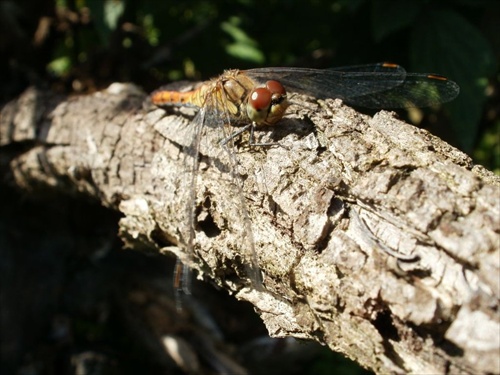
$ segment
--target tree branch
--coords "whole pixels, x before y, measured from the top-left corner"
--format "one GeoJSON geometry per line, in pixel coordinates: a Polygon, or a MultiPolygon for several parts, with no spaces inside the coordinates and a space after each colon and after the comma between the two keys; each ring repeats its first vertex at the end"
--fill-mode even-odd
{"type": "Polygon", "coordinates": [[[244,139],[235,138],[231,154],[217,144],[228,129],[205,127],[200,147],[200,167],[196,179],[196,222],[194,247],[189,253],[189,204],[192,200],[191,157],[188,152],[195,128],[182,113],[170,114],[144,103],[145,95],[133,86],[116,84],[104,91],[88,96],[67,99],[31,89],[2,109],[0,128],[2,168],[13,183],[26,189],[50,188],[86,194],[123,213],[119,232],[130,246],[174,250],[182,260],[257,309],[272,336],[314,339],[380,373],[499,373],[499,246],[498,177],[476,165],[466,155],[426,132],[397,120],[393,114],[381,111],[372,118],[361,114],[333,99],[320,102],[297,96],[288,116],[273,129],[255,133],[261,142],[276,142],[277,146],[249,148],[244,139]],[[263,280],[263,288],[257,288],[249,280],[254,251],[263,280]]]}

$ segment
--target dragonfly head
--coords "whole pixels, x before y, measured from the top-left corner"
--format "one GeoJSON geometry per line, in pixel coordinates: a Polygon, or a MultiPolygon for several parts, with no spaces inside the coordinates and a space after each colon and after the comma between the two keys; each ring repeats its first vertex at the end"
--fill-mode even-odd
{"type": "Polygon", "coordinates": [[[247,115],[251,121],[258,125],[273,125],[279,121],[283,116],[285,111],[288,106],[286,91],[279,81],[270,80],[272,81],[267,81],[265,87],[260,87],[252,90],[249,95],[246,106],[247,115]]]}

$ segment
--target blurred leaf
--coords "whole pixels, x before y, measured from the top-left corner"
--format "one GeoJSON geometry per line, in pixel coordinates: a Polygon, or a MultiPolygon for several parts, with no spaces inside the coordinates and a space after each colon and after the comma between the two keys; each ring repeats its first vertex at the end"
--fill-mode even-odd
{"type": "Polygon", "coordinates": [[[100,37],[102,43],[106,45],[109,43],[109,37],[112,31],[116,29],[119,18],[123,13],[125,8],[125,3],[121,0],[87,0],[88,7],[90,10],[92,19],[96,26],[96,30],[100,37]]]}
{"type": "Polygon", "coordinates": [[[263,63],[265,59],[264,55],[261,50],[256,46],[258,46],[257,42],[248,36],[244,30],[239,27],[240,21],[237,17],[233,17],[228,21],[221,23],[221,29],[231,36],[236,41],[226,46],[226,52],[232,56],[243,60],[259,64],[263,63]]]}
{"type": "Polygon", "coordinates": [[[409,1],[391,0],[384,0],[382,1],[373,1],[372,5],[371,20],[372,31],[375,41],[379,42],[380,41],[389,34],[400,29],[410,25],[418,14],[422,6],[422,2],[410,0],[409,1]]]}
{"type": "Polygon", "coordinates": [[[149,44],[156,47],[159,43],[159,39],[160,35],[159,29],[155,26],[153,14],[146,14],[142,19],[142,26],[144,30],[144,33],[149,44]]]}
{"type": "Polygon", "coordinates": [[[57,58],[50,62],[47,67],[48,71],[57,76],[62,76],[70,70],[72,64],[70,58],[67,56],[63,56],[58,58],[57,58]]]}
{"type": "Polygon", "coordinates": [[[476,163],[482,164],[487,168],[491,170],[498,175],[500,175],[500,118],[489,130],[485,132],[481,138],[477,147],[474,151],[473,155],[476,163]]]}
{"type": "Polygon", "coordinates": [[[255,44],[257,43],[253,40],[239,27],[241,23],[240,19],[237,17],[231,17],[229,21],[226,21],[221,24],[221,29],[231,36],[235,41],[239,43],[255,44]]]}
{"type": "Polygon", "coordinates": [[[444,74],[459,84],[461,92],[458,98],[448,105],[451,115],[453,129],[457,140],[465,151],[470,151],[475,142],[483,105],[485,101],[485,90],[487,82],[487,77],[493,74],[495,67],[494,56],[488,43],[477,29],[453,10],[429,8],[429,11],[422,15],[412,33],[410,45],[410,56],[414,68],[419,70],[444,74]]]}
{"type": "Polygon", "coordinates": [[[104,20],[107,27],[111,30],[115,30],[117,26],[119,18],[123,14],[125,7],[123,0],[105,0],[103,5],[104,9],[104,20]]]}
{"type": "Polygon", "coordinates": [[[253,62],[258,64],[262,64],[265,60],[264,56],[261,51],[251,46],[240,44],[232,44],[227,46],[226,50],[228,54],[232,56],[249,62],[253,62]]]}

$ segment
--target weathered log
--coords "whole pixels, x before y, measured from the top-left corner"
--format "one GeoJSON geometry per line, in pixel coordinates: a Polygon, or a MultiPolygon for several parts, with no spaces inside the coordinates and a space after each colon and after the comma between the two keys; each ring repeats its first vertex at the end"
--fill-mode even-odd
{"type": "Polygon", "coordinates": [[[192,155],[193,123],[183,113],[171,114],[147,104],[146,95],[132,85],[114,84],[104,91],[87,96],[64,98],[31,89],[2,109],[0,131],[3,165],[8,161],[8,179],[24,189],[52,188],[89,196],[124,214],[119,233],[129,246],[172,250],[185,262],[235,295],[254,304],[272,336],[292,336],[320,341],[378,373],[500,373],[500,329],[499,178],[435,136],[398,120],[393,113],[381,111],[372,117],[359,113],[336,100],[317,101],[297,95],[287,117],[275,127],[256,134],[260,141],[278,143],[268,147],[249,147],[246,134],[231,140],[229,148],[217,145],[228,129],[208,127],[203,128],[195,190],[191,189],[192,155]],[[194,246],[190,246],[190,204],[196,214],[194,246]],[[252,273],[258,271],[263,275],[261,286],[252,273]]]}

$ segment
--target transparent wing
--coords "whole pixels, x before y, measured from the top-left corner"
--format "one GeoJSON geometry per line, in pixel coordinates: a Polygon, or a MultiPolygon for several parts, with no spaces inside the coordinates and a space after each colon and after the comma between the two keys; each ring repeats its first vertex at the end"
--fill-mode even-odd
{"type": "Polygon", "coordinates": [[[360,65],[327,69],[293,68],[289,67],[281,68],[263,68],[247,70],[243,72],[248,75],[260,83],[272,79],[280,81],[287,90],[311,95],[317,98],[336,98],[345,99],[387,90],[404,82],[406,75],[406,71],[398,65],[380,63],[378,64],[360,65]]]}
{"type": "Polygon", "coordinates": [[[394,73],[398,73],[405,74],[406,70],[401,66],[393,63],[384,62],[382,63],[363,64],[338,67],[329,68],[332,70],[346,72],[377,72],[394,73]]]}
{"type": "Polygon", "coordinates": [[[217,179],[218,185],[213,192],[218,193],[217,202],[218,207],[214,207],[214,214],[222,217],[224,222],[219,221],[231,234],[233,238],[238,238],[237,243],[231,244],[239,253],[243,268],[253,287],[259,291],[262,287],[262,283],[251,223],[247,208],[243,191],[243,184],[238,157],[238,146],[234,145],[237,139],[231,136],[235,129],[236,123],[226,106],[230,99],[223,95],[207,97],[204,107],[206,112],[204,125],[206,129],[203,133],[200,145],[200,152],[207,155],[214,173],[220,174],[217,179]],[[211,108],[226,108],[222,111],[215,111],[211,108]],[[218,103],[213,103],[218,100],[218,103]]]}
{"type": "Polygon", "coordinates": [[[351,105],[373,108],[389,108],[424,107],[447,102],[455,98],[459,92],[459,88],[456,83],[438,75],[426,74],[408,74],[402,67],[392,64],[381,63],[377,64],[362,65],[323,70],[302,68],[264,68],[245,71],[244,72],[259,82],[270,79],[279,80],[288,90],[307,94],[319,98],[339,98],[351,105]]]}
{"type": "MultiPolygon", "coordinates": [[[[199,250],[198,243],[202,241],[210,247],[212,252],[218,254],[217,259],[229,259],[224,254],[229,248],[237,246],[241,261],[240,265],[231,265],[239,276],[241,271],[248,277],[255,288],[261,288],[260,271],[258,265],[250,219],[248,215],[242,188],[242,181],[238,169],[238,160],[235,150],[234,139],[229,136],[232,130],[231,124],[232,118],[228,113],[220,108],[224,108],[223,97],[216,95],[211,95],[206,97],[202,107],[191,123],[193,127],[192,142],[182,150],[187,155],[185,168],[187,188],[190,192],[186,207],[188,220],[187,225],[188,236],[185,245],[188,253],[192,256],[199,250]],[[231,238],[238,238],[237,243],[231,246],[227,241],[231,238]],[[220,141],[224,139],[230,139],[226,144],[222,145],[220,141]],[[200,172],[200,163],[204,165],[200,172]],[[208,180],[203,180],[206,175],[208,180]],[[212,184],[216,181],[217,185],[212,184]]],[[[190,272],[184,267],[182,281],[184,285],[189,285],[186,275],[190,272]]],[[[209,264],[211,270],[215,269],[215,264],[209,264]]]]}
{"type": "Polygon", "coordinates": [[[397,108],[424,107],[433,106],[451,101],[458,95],[460,90],[458,85],[454,82],[438,75],[412,74],[408,73],[404,82],[388,90],[384,91],[345,99],[345,102],[354,106],[360,106],[368,108],[397,108]]]}

